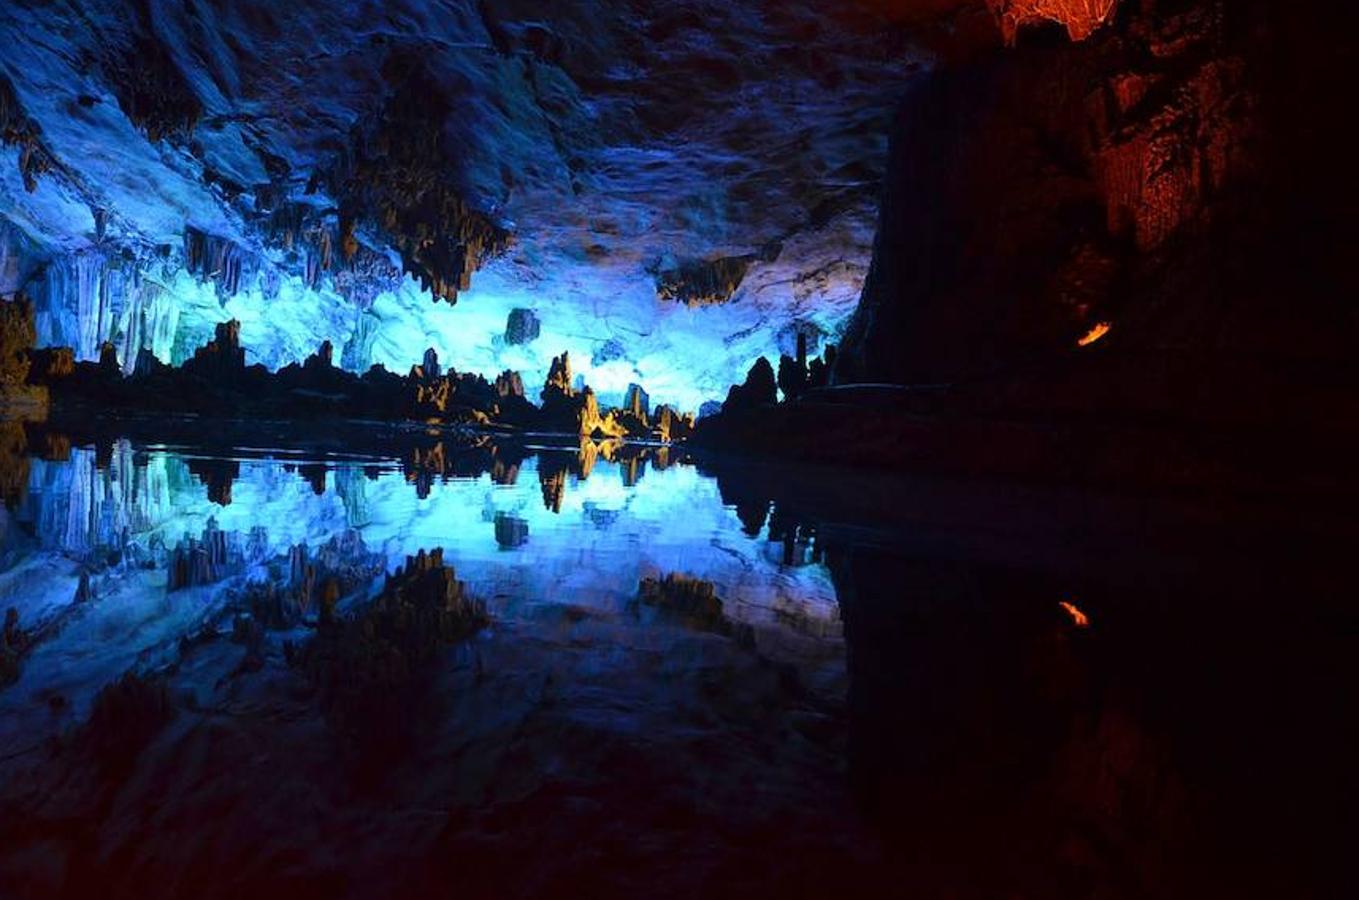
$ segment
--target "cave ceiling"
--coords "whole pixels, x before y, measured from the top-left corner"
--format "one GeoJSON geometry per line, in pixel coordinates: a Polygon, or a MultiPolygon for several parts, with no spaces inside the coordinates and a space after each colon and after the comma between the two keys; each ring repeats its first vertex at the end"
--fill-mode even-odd
{"type": "MultiPolygon", "coordinates": [[[[277,366],[310,353],[322,336],[345,348],[346,365],[409,366],[431,345],[465,368],[515,367],[534,378],[561,349],[607,394],[635,380],[680,403],[715,397],[758,355],[780,352],[799,329],[831,341],[854,307],[869,263],[891,113],[907,85],[932,63],[927,30],[947,31],[982,4],[940,0],[730,2],[726,0],[470,0],[277,3],[272,0],[8,0],[0,11],[0,130],[0,290],[39,294],[40,331],[89,355],[101,340],[141,341],[163,357],[183,356],[215,320],[236,317],[257,361],[277,366]],[[534,345],[507,344],[503,334],[508,311],[532,309],[543,327],[534,345]],[[129,337],[129,316],[155,322],[129,337]]],[[[1026,2],[991,0],[996,13],[1022,16],[1026,2]]]]}

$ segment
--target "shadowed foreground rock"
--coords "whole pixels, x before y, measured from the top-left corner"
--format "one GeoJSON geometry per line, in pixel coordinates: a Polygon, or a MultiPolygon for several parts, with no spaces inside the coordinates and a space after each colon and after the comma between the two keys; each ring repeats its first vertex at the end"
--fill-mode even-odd
{"type": "MultiPolygon", "coordinates": [[[[434,349],[426,351],[423,361],[402,377],[377,364],[360,376],[335,365],[333,347],[327,340],[300,365],[291,364],[273,373],[260,364],[246,366],[238,321],[218,323],[214,336],[179,368],[165,366],[144,352],[129,374],[124,374],[112,345],[103,345],[100,363],[76,362],[68,347],[35,351],[31,370],[27,355],[15,354],[12,377],[19,390],[45,396],[49,389],[58,401],[108,410],[189,414],[220,418],[357,418],[390,421],[406,420],[500,430],[526,430],[667,441],[687,435],[687,423],[672,409],[666,426],[654,425],[645,415],[628,417],[600,406],[594,390],[575,386],[568,353],[556,357],[541,394],[541,408],[526,399],[522,376],[507,369],[492,381],[479,374],[460,372],[441,364],[434,349]]],[[[14,343],[31,347],[31,307],[8,303],[15,311],[11,330],[14,343]]]]}
{"type": "Polygon", "coordinates": [[[131,765],[138,754],[176,714],[164,680],[134,672],[129,672],[102,689],[96,697],[91,714],[81,733],[82,743],[101,764],[115,768],[131,765]]]}
{"type": "Polygon", "coordinates": [[[714,583],[679,573],[669,573],[661,579],[645,578],[639,584],[637,600],[642,606],[650,607],[690,628],[730,637],[745,646],[753,645],[754,635],[749,625],[734,621],[725,614],[723,601],[718,597],[714,583]]]}
{"type": "Polygon", "coordinates": [[[350,617],[336,613],[333,599],[322,605],[317,636],[298,652],[295,660],[319,691],[322,706],[333,725],[346,736],[383,743],[390,735],[381,732],[408,724],[410,694],[419,690],[421,680],[444,648],[477,632],[488,620],[484,605],[468,596],[452,568],[444,564],[441,548],[427,553],[422,550],[388,578],[382,592],[370,606],[350,617]]]}

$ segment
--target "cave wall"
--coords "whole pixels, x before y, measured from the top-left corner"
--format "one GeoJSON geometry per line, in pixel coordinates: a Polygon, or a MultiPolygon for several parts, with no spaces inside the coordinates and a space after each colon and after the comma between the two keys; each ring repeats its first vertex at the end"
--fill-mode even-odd
{"type": "Polygon", "coordinates": [[[837,380],[935,383],[1008,372],[1023,364],[1063,357],[1099,322],[1112,325],[1105,344],[1129,352],[1346,358],[1359,332],[1347,295],[1352,278],[1340,263],[1340,197],[1354,197],[1354,179],[1326,132],[1341,107],[1342,43],[1323,12],[1315,8],[1281,10],[1265,2],[1143,0],[1122,5],[1104,26],[1088,32],[1022,23],[1007,35],[1015,45],[974,49],[917,81],[898,110],[873,262],[841,355],[837,380]]]}
{"type": "Polygon", "coordinates": [[[224,318],[238,318],[249,357],[272,367],[302,360],[326,338],[355,369],[375,361],[403,371],[433,346],[447,363],[493,375],[508,366],[539,382],[553,356],[567,350],[606,397],[641,382],[658,398],[690,408],[721,396],[759,355],[777,356],[793,329],[834,340],[856,305],[870,257],[888,121],[902,86],[924,62],[880,14],[825,0],[738,5],[714,0],[583,0],[568,3],[396,0],[380,3],[250,0],[15,0],[0,5],[0,142],[0,295],[23,289],[38,305],[40,342],[60,341],[88,360],[107,339],[129,367],[140,345],[173,363],[224,318]],[[533,309],[545,325],[539,341],[516,349],[497,343],[513,308],[533,309]],[[432,300],[460,300],[456,317],[432,300]]]}

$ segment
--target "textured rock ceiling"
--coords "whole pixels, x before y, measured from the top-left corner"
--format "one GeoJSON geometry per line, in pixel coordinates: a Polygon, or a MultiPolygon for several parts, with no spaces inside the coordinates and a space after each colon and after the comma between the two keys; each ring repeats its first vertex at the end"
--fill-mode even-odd
{"type": "MultiPolygon", "coordinates": [[[[255,358],[275,366],[302,357],[328,337],[354,368],[378,361],[402,370],[433,345],[459,368],[517,367],[536,379],[564,348],[606,396],[640,380],[659,398],[690,404],[720,394],[758,354],[776,353],[797,329],[833,335],[854,307],[870,256],[888,124],[894,104],[923,60],[904,29],[970,4],[949,0],[748,0],[477,0],[340,2],[255,0],[8,0],[0,11],[0,121],[6,142],[0,183],[0,291],[25,286],[41,303],[40,332],[90,355],[107,338],[132,355],[140,342],[167,358],[181,357],[222,318],[237,317],[255,358]],[[532,308],[542,321],[542,335],[530,345],[506,345],[502,335],[511,308],[532,308]]],[[[1051,13],[1056,0],[989,0],[1010,22],[1051,13]]]]}

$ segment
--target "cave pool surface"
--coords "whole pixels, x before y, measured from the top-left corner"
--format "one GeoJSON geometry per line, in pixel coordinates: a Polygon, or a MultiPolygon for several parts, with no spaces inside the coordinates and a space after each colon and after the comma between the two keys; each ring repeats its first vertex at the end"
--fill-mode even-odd
{"type": "Polygon", "coordinates": [[[1129,896],[1173,886],[1281,884],[1297,876],[1296,858],[1330,859],[1341,838],[1296,844],[1277,828],[1286,809],[1342,817],[1349,719],[1339,713],[1355,655],[1333,568],[1307,561],[1327,554],[1330,523],[1304,517],[1283,526],[1245,504],[1176,501],[689,458],[682,450],[565,447],[528,440],[512,450],[423,434],[417,455],[238,440],[228,449],[111,437],[69,446],[59,438],[23,460],[0,527],[0,608],[13,607],[32,642],[15,683],[0,690],[0,880],[36,897],[84,887],[133,896],[153,877],[167,895],[230,896],[292,883],[331,896],[727,895],[746,891],[887,896],[908,885],[981,897],[1019,883],[1048,896],[1075,896],[1094,883],[1129,896]],[[246,667],[231,635],[245,584],[287,572],[289,548],[335,540],[360,541],[376,569],[371,587],[341,599],[341,613],[357,610],[407,556],[436,547],[491,616],[487,628],[448,649],[409,707],[415,738],[370,759],[333,732],[288,652],[314,633],[310,625],[265,635],[262,666],[246,667]],[[78,738],[97,691],[130,669],[164,676],[177,714],[113,784],[81,767],[78,738]],[[639,581],[675,572],[714,583],[722,615],[698,620],[637,603],[639,581]],[[167,591],[167,562],[176,544],[217,529],[230,558],[219,581],[167,591]],[[1272,605],[1283,593],[1303,598],[1280,631],[1272,605]],[[1253,776],[1263,765],[1292,773],[1265,786],[1253,776]],[[84,573],[91,600],[73,603],[84,573]]]}

